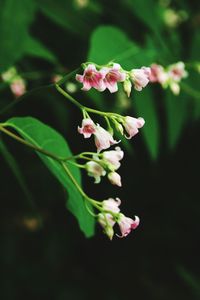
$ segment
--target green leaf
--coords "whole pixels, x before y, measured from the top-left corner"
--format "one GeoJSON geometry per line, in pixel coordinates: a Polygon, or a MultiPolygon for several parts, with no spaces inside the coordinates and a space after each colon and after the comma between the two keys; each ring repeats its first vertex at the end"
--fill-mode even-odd
{"type": "Polygon", "coordinates": [[[180,136],[182,132],[184,126],[188,118],[188,107],[189,109],[188,103],[188,99],[185,95],[181,93],[178,97],[174,95],[170,91],[166,91],[164,104],[165,104],[166,111],[167,125],[167,134],[168,142],[169,146],[171,149],[175,147],[180,136]]]}
{"type": "Polygon", "coordinates": [[[122,67],[129,69],[143,66],[148,65],[154,61],[156,56],[155,49],[146,47],[142,48],[134,42],[130,40],[124,32],[117,28],[112,26],[99,26],[93,33],[91,37],[90,46],[88,57],[88,61],[91,61],[101,65],[106,64],[111,61],[115,61],[122,64],[122,67]]]}
{"type": "Polygon", "coordinates": [[[135,91],[134,93],[133,91],[133,108],[136,113],[137,113],[137,117],[143,117],[145,121],[145,125],[144,126],[140,131],[143,136],[150,154],[153,159],[156,159],[158,155],[159,151],[160,139],[160,128],[157,111],[156,112],[156,107],[153,96],[152,91],[149,87],[148,87],[139,92],[135,91]]]}
{"type": "Polygon", "coordinates": [[[56,63],[58,62],[57,59],[52,52],[48,49],[39,41],[30,36],[25,40],[25,53],[29,55],[45,59],[52,63],[56,63]]]}
{"type": "Polygon", "coordinates": [[[0,21],[0,39],[1,43],[0,50],[0,72],[5,70],[12,65],[23,56],[24,52],[24,48],[26,39],[28,35],[28,30],[30,25],[33,20],[34,15],[35,11],[35,6],[34,1],[20,0],[21,1],[15,0],[1,0],[0,21]]]}
{"type": "MultiPolygon", "coordinates": [[[[67,157],[72,155],[67,143],[62,136],[50,127],[44,124],[38,120],[31,117],[24,117],[20,118],[13,118],[8,120],[6,124],[14,129],[26,140],[35,145],[60,157],[67,157]]],[[[94,234],[94,219],[88,212],[85,206],[83,198],[64,170],[61,164],[47,156],[40,153],[38,153],[39,156],[48,168],[59,181],[67,191],[69,196],[67,206],[74,215],[78,220],[80,228],[85,234],[88,238],[94,234]]],[[[81,184],[81,177],[79,169],[75,165],[68,164],[68,168],[80,186],[81,184]]]]}

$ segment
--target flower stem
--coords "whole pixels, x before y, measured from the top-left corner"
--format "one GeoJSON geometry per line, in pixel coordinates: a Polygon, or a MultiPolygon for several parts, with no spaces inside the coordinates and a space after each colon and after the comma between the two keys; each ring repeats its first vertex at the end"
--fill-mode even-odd
{"type": "Polygon", "coordinates": [[[61,93],[65,98],[67,98],[69,100],[80,109],[83,111],[90,112],[96,114],[101,115],[105,117],[120,117],[121,119],[121,115],[115,113],[109,112],[105,112],[93,109],[89,107],[84,106],[81,104],[74,98],[59,86],[58,83],[54,85],[60,94],[61,93]]]}
{"type": "Polygon", "coordinates": [[[70,171],[66,164],[67,163],[61,162],[61,164],[66,173],[76,187],[77,189],[84,198],[86,200],[89,202],[95,207],[99,210],[101,210],[101,202],[95,200],[87,196],[87,195],[82,189],[70,171]]]}
{"type": "Polygon", "coordinates": [[[8,126],[10,126],[5,123],[6,124],[0,124],[0,131],[1,131],[7,135],[14,139],[22,144],[23,144],[34,150],[43,154],[51,158],[60,162],[61,161],[66,160],[64,159],[59,157],[47,151],[32,144],[18,136],[12,132],[5,128],[3,127],[8,126]]]}
{"type": "Polygon", "coordinates": [[[186,92],[184,93],[186,93],[192,97],[197,100],[200,100],[200,92],[197,91],[192,88],[186,84],[185,83],[181,83],[180,85],[182,90],[186,92]]]}

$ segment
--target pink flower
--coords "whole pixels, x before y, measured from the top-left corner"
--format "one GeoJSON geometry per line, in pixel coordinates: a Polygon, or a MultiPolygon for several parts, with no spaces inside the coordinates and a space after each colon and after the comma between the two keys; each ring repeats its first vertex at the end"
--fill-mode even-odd
{"type": "Polygon", "coordinates": [[[117,82],[123,82],[126,78],[126,73],[121,70],[121,66],[119,64],[115,63],[112,67],[108,68],[108,67],[103,68],[99,71],[103,74],[104,78],[103,81],[106,89],[107,88],[112,93],[116,92],[118,89],[117,82]]]}
{"type": "Polygon", "coordinates": [[[10,88],[12,92],[16,97],[20,97],[21,96],[26,92],[26,87],[25,82],[22,78],[18,78],[16,79],[10,84],[10,88]]]}
{"type": "Polygon", "coordinates": [[[91,64],[89,64],[85,69],[83,75],[77,74],[76,75],[76,80],[82,83],[83,83],[83,85],[82,90],[87,91],[91,89],[93,87],[98,90],[101,91],[105,90],[105,87],[103,81],[103,75],[101,72],[97,71],[95,65],[91,64]]]}
{"type": "Polygon", "coordinates": [[[144,126],[145,122],[144,119],[139,117],[140,118],[135,118],[128,116],[124,118],[123,127],[124,125],[125,129],[129,136],[127,137],[126,135],[126,138],[130,139],[131,138],[138,133],[138,129],[144,126]]]}
{"type": "Polygon", "coordinates": [[[169,67],[168,71],[169,75],[170,78],[177,82],[178,82],[183,78],[187,77],[187,73],[185,69],[185,64],[183,62],[179,62],[170,66],[169,67]]]}
{"type": "Polygon", "coordinates": [[[118,143],[118,142],[114,140],[112,135],[107,131],[99,125],[96,126],[96,131],[94,132],[95,138],[95,144],[99,153],[101,150],[109,148],[112,145],[118,143]]]}
{"type": "Polygon", "coordinates": [[[121,176],[116,172],[111,172],[108,174],[108,178],[111,183],[111,184],[116,185],[120,187],[122,186],[121,180],[121,176]]]}
{"type": "Polygon", "coordinates": [[[121,163],[119,161],[123,159],[124,155],[124,153],[121,149],[120,147],[115,147],[115,150],[108,151],[104,151],[102,154],[102,156],[103,160],[107,162],[109,165],[109,169],[113,171],[117,170],[120,167],[121,163]]]}
{"type": "Polygon", "coordinates": [[[92,120],[88,118],[82,120],[82,127],[78,127],[78,131],[79,133],[84,135],[84,138],[90,138],[92,134],[94,134],[96,130],[96,126],[92,120]]]}
{"type": "Polygon", "coordinates": [[[151,83],[152,82],[157,82],[161,84],[162,84],[167,81],[168,77],[167,74],[162,66],[157,64],[152,64],[151,67],[151,72],[149,78],[151,83]]]}
{"type": "Polygon", "coordinates": [[[109,211],[113,213],[119,213],[120,211],[119,207],[121,203],[121,200],[119,198],[113,199],[114,198],[110,198],[107,200],[102,201],[102,207],[104,210],[104,211],[108,212],[106,211],[110,212],[109,211]]]}
{"type": "Polygon", "coordinates": [[[140,68],[142,69],[133,69],[130,71],[130,75],[131,79],[132,80],[134,84],[134,88],[138,91],[140,91],[148,84],[149,80],[149,79],[151,72],[150,68],[144,67],[140,68]]]}
{"type": "Polygon", "coordinates": [[[120,228],[121,234],[122,235],[118,237],[125,237],[133,230],[137,228],[140,222],[140,221],[139,217],[135,216],[135,220],[132,219],[123,215],[124,214],[120,213],[119,218],[117,222],[120,228]]]}
{"type": "Polygon", "coordinates": [[[86,171],[87,169],[88,174],[90,177],[94,177],[95,179],[95,183],[99,183],[101,179],[101,176],[105,176],[106,174],[106,172],[103,167],[99,164],[93,161],[90,161],[85,164],[86,171]]]}

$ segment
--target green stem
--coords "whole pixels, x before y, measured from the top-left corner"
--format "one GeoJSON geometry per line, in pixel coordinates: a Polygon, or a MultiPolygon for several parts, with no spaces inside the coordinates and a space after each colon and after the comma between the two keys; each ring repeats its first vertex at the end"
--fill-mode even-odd
{"type": "Polygon", "coordinates": [[[101,202],[95,200],[87,196],[87,195],[82,189],[70,171],[66,164],[67,163],[61,162],[61,164],[66,173],[76,187],[77,189],[84,198],[85,199],[89,202],[95,207],[99,210],[101,210],[101,202]]]}
{"type": "Polygon", "coordinates": [[[3,127],[9,125],[2,125],[1,123],[0,127],[0,131],[1,131],[7,135],[14,139],[22,144],[23,144],[34,150],[43,154],[51,158],[60,162],[61,161],[66,160],[64,159],[59,157],[47,151],[32,144],[23,139],[16,135],[12,132],[5,128],[3,127]]]}
{"type": "Polygon", "coordinates": [[[66,75],[62,78],[60,79],[62,80],[60,80],[55,84],[60,85],[64,83],[70,78],[75,76],[81,69],[80,67],[78,68],[66,75]]]}
{"type": "Polygon", "coordinates": [[[55,86],[59,93],[60,93],[66,98],[69,100],[75,105],[82,110],[84,110],[84,106],[82,105],[74,98],[65,91],[56,83],[55,86]]]}
{"type": "Polygon", "coordinates": [[[55,84],[51,84],[49,85],[38,87],[27,92],[23,95],[19,97],[18,98],[7,105],[0,111],[0,115],[4,114],[5,113],[15,106],[17,104],[22,101],[27,97],[35,93],[36,92],[37,92],[44,89],[48,89],[55,86],[53,85],[55,84]]]}
{"type": "Polygon", "coordinates": [[[80,109],[83,111],[85,110],[85,111],[100,115],[108,117],[120,117],[121,119],[121,115],[115,113],[109,112],[104,112],[100,111],[84,106],[81,104],[74,98],[70,95],[57,84],[55,84],[55,86],[59,93],[60,93],[66,98],[69,100],[80,109]]]}

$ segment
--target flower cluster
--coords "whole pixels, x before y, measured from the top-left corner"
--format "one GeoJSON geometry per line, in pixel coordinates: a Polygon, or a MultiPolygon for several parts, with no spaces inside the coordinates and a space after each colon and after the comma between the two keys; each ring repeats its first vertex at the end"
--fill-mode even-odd
{"type": "Polygon", "coordinates": [[[119,169],[119,168],[121,164],[120,162],[123,158],[124,157],[124,153],[121,149],[120,147],[116,147],[115,150],[105,151],[102,154],[98,153],[94,155],[93,156],[90,161],[85,164],[85,168],[88,173],[89,176],[94,177],[95,181],[95,183],[99,183],[101,179],[101,176],[105,176],[107,174],[108,179],[113,185],[122,186],[121,180],[121,176],[115,171],[119,169]]]}
{"type": "Polygon", "coordinates": [[[26,91],[26,83],[22,77],[18,74],[16,68],[12,67],[5,72],[1,74],[1,77],[4,82],[8,84],[9,84],[11,90],[15,97],[19,97],[23,95],[26,91]]]}
{"type": "Polygon", "coordinates": [[[133,69],[130,71],[124,71],[120,65],[116,63],[112,63],[105,66],[100,67],[93,64],[89,64],[85,66],[83,75],[77,74],[76,76],[76,80],[83,84],[82,90],[87,91],[93,88],[101,92],[105,91],[107,89],[112,93],[118,92],[118,83],[121,82],[123,83],[124,90],[127,94],[129,98],[133,84],[135,90],[140,91],[148,84],[150,75],[150,68],[146,67],[142,67],[141,69],[133,69]]]}
{"type": "MultiPolygon", "coordinates": [[[[82,121],[82,127],[78,127],[78,132],[84,135],[84,138],[90,138],[93,134],[95,138],[95,143],[98,152],[105,149],[109,148],[110,146],[118,143],[118,141],[114,140],[113,135],[98,124],[95,124],[92,119],[88,118],[84,118],[82,121]]],[[[145,122],[143,118],[136,118],[128,116],[124,117],[113,114],[110,117],[114,124],[115,128],[123,134],[125,129],[126,133],[124,136],[129,139],[136,135],[138,133],[138,129],[142,127],[143,127],[145,122]]]]}
{"type": "Polygon", "coordinates": [[[174,94],[177,95],[180,93],[180,86],[179,84],[182,79],[187,77],[188,75],[187,71],[185,69],[185,64],[182,62],[177,62],[177,63],[170,65],[166,68],[162,66],[157,64],[153,64],[151,65],[151,69],[150,82],[151,82],[155,83],[156,82],[161,84],[163,88],[167,88],[169,87],[174,94]]]}
{"type": "Polygon", "coordinates": [[[119,230],[120,228],[121,235],[118,235],[118,237],[126,237],[130,232],[138,227],[139,223],[140,222],[139,217],[135,216],[135,220],[125,216],[125,215],[121,213],[119,207],[122,201],[118,198],[115,199],[111,198],[107,199],[109,200],[104,200],[102,203],[103,212],[99,213],[98,216],[98,221],[103,228],[105,233],[109,238],[111,240],[112,240],[114,233],[114,232],[113,228],[116,223],[119,225],[119,230]]]}

